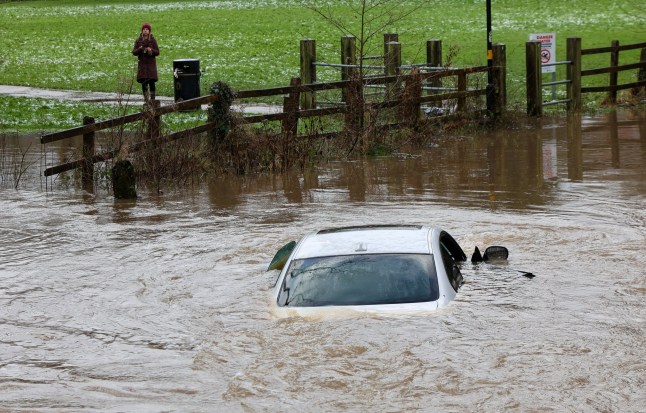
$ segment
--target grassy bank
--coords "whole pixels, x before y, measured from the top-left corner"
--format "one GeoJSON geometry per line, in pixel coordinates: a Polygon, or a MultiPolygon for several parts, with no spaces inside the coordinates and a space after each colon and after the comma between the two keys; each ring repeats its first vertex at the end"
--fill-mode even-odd
{"type": "MultiPolygon", "coordinates": [[[[198,58],[203,69],[202,88],[206,91],[212,82],[222,80],[239,89],[286,85],[291,77],[299,74],[299,40],[305,38],[316,38],[320,61],[338,62],[340,32],[305,7],[304,3],[327,4],[335,15],[347,20],[347,24],[358,30],[358,23],[352,21],[348,1],[334,0],[304,2],[295,0],[181,1],[148,1],[144,3],[124,0],[98,1],[78,0],[0,2],[0,83],[50,88],[112,92],[135,76],[136,62],[130,51],[142,22],[150,21],[160,46],[158,95],[172,96],[172,60],[184,58],[198,58]]],[[[575,35],[583,38],[583,47],[607,46],[614,38],[625,44],[646,40],[646,3],[634,0],[545,0],[537,2],[493,0],[493,41],[507,44],[508,77],[511,102],[523,102],[525,42],[532,32],[555,32],[557,37],[557,59],[565,60],[565,38],[575,35]]],[[[458,0],[402,1],[401,7],[420,7],[417,11],[387,29],[400,35],[404,63],[419,63],[425,61],[425,43],[430,37],[443,39],[445,52],[452,51],[454,66],[486,64],[485,2],[458,0]]],[[[320,79],[338,79],[338,72],[321,70],[320,79]]],[[[9,123],[6,115],[0,115],[0,125],[9,123]]],[[[372,46],[376,51],[381,47],[380,38],[372,46]]],[[[2,102],[3,107],[18,103],[2,102]]],[[[22,113],[26,115],[31,111],[27,107],[22,113]]],[[[636,60],[627,53],[625,59],[636,60]]]]}

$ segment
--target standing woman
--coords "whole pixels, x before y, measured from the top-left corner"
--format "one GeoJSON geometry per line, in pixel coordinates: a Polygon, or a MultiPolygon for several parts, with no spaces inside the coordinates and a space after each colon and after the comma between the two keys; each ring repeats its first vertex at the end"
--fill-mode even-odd
{"type": "Polygon", "coordinates": [[[141,33],[136,40],[132,51],[133,55],[138,56],[137,82],[141,83],[144,97],[146,101],[151,100],[155,100],[156,89],[155,84],[158,79],[156,60],[155,58],[159,55],[159,49],[156,41],[151,32],[151,25],[148,23],[144,23],[141,29],[141,33]]]}

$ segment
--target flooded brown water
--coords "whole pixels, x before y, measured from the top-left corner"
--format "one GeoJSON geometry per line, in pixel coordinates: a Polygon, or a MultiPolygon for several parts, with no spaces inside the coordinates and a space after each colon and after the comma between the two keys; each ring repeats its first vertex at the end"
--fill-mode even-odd
{"type": "Polygon", "coordinates": [[[535,127],[438,142],[426,151],[394,157],[325,164],[305,173],[280,176],[228,178],[190,190],[155,196],[143,192],[136,202],[116,201],[107,193],[88,194],[31,176],[19,190],[0,189],[0,411],[274,412],[278,411],[349,412],[473,411],[564,412],[639,412],[646,406],[646,270],[646,116],[625,111],[596,118],[544,121],[535,127]],[[376,223],[419,223],[443,226],[470,253],[475,246],[504,245],[511,249],[508,265],[466,264],[463,269],[466,283],[453,303],[433,315],[399,317],[359,316],[307,319],[274,319],[267,295],[277,274],[264,272],[275,251],[285,243],[319,228],[376,223]],[[534,272],[534,279],[523,278],[517,270],[534,272]]]}

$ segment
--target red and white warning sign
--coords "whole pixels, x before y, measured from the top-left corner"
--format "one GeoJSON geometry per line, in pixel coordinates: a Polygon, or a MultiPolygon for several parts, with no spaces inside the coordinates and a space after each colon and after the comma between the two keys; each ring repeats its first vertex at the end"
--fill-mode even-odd
{"type": "MultiPolygon", "coordinates": [[[[541,60],[543,65],[556,63],[556,44],[555,33],[538,33],[536,34],[530,34],[529,39],[531,41],[541,41],[541,60]]],[[[542,69],[542,73],[551,73],[556,72],[556,66],[543,66],[542,69]]]]}

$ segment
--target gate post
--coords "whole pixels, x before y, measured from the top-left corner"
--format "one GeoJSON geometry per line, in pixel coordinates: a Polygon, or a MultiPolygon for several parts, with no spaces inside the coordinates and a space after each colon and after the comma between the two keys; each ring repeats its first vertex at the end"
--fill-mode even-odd
{"type": "MultiPolygon", "coordinates": [[[[316,60],[316,43],[314,39],[303,39],[300,43],[300,77],[303,84],[313,84],[316,80],[316,68],[315,64],[316,60]]],[[[301,101],[300,103],[301,109],[313,109],[316,107],[315,96],[314,92],[306,92],[301,95],[301,101]]]]}
{"type": "Polygon", "coordinates": [[[503,113],[506,107],[507,100],[506,97],[506,46],[502,43],[497,43],[493,45],[493,74],[494,90],[495,102],[494,115],[499,115],[503,113]]]}
{"type": "MultiPolygon", "coordinates": [[[[95,154],[95,131],[84,133],[83,138],[82,156],[84,160],[81,167],[81,182],[83,189],[89,192],[93,192],[94,172],[94,168],[92,158],[95,154]]],[[[86,115],[83,119],[83,125],[90,125],[95,123],[95,119],[86,115]]]]}
{"type": "Polygon", "coordinates": [[[527,114],[530,116],[542,116],[542,87],[541,50],[541,41],[528,41],[526,44],[526,79],[527,101],[527,114]]]}
{"type": "Polygon", "coordinates": [[[568,112],[575,112],[580,111],[582,106],[581,91],[581,38],[577,37],[568,37],[567,42],[567,59],[569,62],[566,67],[566,77],[568,81],[567,86],[567,97],[568,101],[566,106],[568,112]]]}

